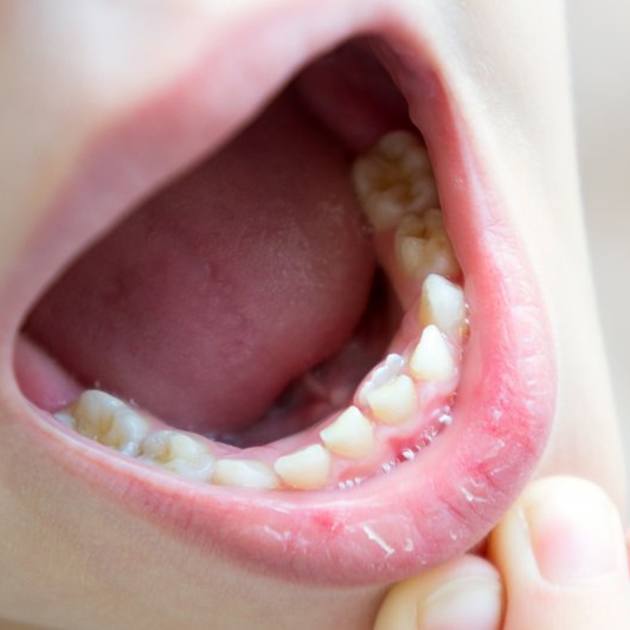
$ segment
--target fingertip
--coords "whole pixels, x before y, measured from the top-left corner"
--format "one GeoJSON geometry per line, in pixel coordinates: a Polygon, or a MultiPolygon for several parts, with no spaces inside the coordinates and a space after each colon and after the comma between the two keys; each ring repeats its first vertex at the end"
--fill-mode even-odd
{"type": "Polygon", "coordinates": [[[455,560],[398,584],[389,591],[382,604],[375,622],[374,630],[443,630],[447,628],[465,627],[470,630],[494,630],[500,627],[502,611],[502,588],[499,573],[490,563],[478,557],[469,555],[455,560]]]}

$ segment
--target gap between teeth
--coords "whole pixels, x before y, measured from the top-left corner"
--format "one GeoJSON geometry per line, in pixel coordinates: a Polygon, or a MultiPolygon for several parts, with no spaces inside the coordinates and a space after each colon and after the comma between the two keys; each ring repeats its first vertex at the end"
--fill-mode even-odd
{"type": "MultiPolygon", "coordinates": [[[[140,412],[116,397],[98,390],[85,390],[75,402],[55,414],[57,420],[84,436],[152,466],[188,479],[216,485],[265,490],[284,488],[299,490],[317,490],[331,485],[331,472],[336,461],[360,460],[371,456],[377,444],[379,427],[402,426],[422,410],[422,388],[429,383],[445,383],[455,389],[458,375],[457,357],[468,327],[464,293],[462,287],[443,276],[456,277],[460,270],[444,228],[426,151],[411,133],[400,131],[385,135],[370,152],[355,162],[353,177],[357,194],[376,231],[393,230],[397,264],[421,289],[414,317],[420,329],[419,338],[402,354],[391,353],[370,372],[356,392],[354,404],[343,410],[318,432],[320,441],[280,456],[271,462],[233,457],[217,458],[206,441],[183,431],[163,430],[151,431],[149,421],[140,412]]],[[[340,488],[352,487],[362,480],[358,478],[338,482],[340,488]]],[[[384,472],[396,464],[386,462],[379,465],[384,472]]],[[[401,459],[413,459],[415,452],[407,447],[410,456],[401,455],[401,459]]]]}

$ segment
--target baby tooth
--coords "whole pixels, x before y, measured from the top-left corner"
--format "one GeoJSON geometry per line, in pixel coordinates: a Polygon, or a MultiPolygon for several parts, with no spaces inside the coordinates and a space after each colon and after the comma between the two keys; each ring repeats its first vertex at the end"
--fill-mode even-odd
{"type": "Polygon", "coordinates": [[[76,419],[72,415],[72,414],[67,411],[62,410],[53,414],[56,419],[61,423],[70,428],[76,428],[76,419]]]}
{"type": "Polygon", "coordinates": [[[443,331],[450,334],[461,331],[465,327],[466,310],[463,290],[457,285],[437,274],[430,274],[424,281],[420,303],[420,322],[423,327],[434,323],[443,331]]]}
{"type": "Polygon", "coordinates": [[[274,489],[278,487],[278,478],[272,469],[264,463],[255,460],[233,459],[224,459],[217,461],[214,473],[212,479],[213,483],[219,485],[259,489],[274,489]]]}
{"type": "Polygon", "coordinates": [[[411,378],[405,375],[401,375],[367,394],[367,402],[375,418],[380,421],[387,424],[399,424],[409,419],[415,411],[418,403],[415,385],[411,378]]]}
{"type": "Polygon", "coordinates": [[[411,277],[422,278],[431,273],[455,276],[459,273],[460,269],[442,222],[442,216],[440,211],[434,208],[420,214],[408,214],[403,217],[396,232],[396,248],[398,259],[406,273],[411,277]]]}
{"type": "Polygon", "coordinates": [[[436,381],[449,380],[455,374],[455,365],[451,352],[443,335],[435,325],[429,325],[423,331],[420,340],[413,353],[409,363],[409,368],[414,378],[419,380],[436,381]]]}
{"type": "Polygon", "coordinates": [[[167,430],[162,430],[151,434],[142,443],[141,452],[144,458],[168,470],[186,478],[204,481],[209,479],[214,468],[214,459],[203,443],[182,432],[167,430]]]}
{"type": "Polygon", "coordinates": [[[370,391],[388,382],[400,374],[404,366],[404,360],[402,356],[394,353],[390,353],[381,364],[374,368],[358,392],[358,400],[361,405],[368,405],[367,396],[370,391]]]}
{"type": "Polygon", "coordinates": [[[70,410],[76,421],[74,426],[78,432],[85,436],[130,455],[134,455],[138,452],[139,444],[148,432],[148,424],[145,420],[122,401],[106,393],[96,390],[88,390],[83,392],[75,404],[71,406],[70,410]]]}
{"type": "Polygon", "coordinates": [[[331,464],[331,455],[322,445],[315,444],[290,454],[278,458],[274,464],[274,469],[285,484],[295,489],[319,489],[325,486],[328,480],[331,464]]]}
{"type": "Polygon", "coordinates": [[[334,422],[320,432],[320,437],[329,451],[340,456],[350,458],[360,458],[370,454],[374,446],[374,435],[373,426],[357,407],[351,406],[341,413],[334,422]]]}

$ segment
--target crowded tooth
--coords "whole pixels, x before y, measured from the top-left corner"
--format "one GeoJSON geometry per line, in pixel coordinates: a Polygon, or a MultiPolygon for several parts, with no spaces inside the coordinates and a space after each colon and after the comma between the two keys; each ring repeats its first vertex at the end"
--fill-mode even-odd
{"type": "Polygon", "coordinates": [[[425,279],[422,289],[419,317],[422,326],[427,326],[434,323],[443,331],[450,334],[461,332],[465,328],[466,318],[466,310],[463,289],[440,275],[431,274],[425,279]]]}
{"type": "Polygon", "coordinates": [[[136,455],[140,444],[148,432],[148,424],[145,419],[120,400],[99,390],[86,390],[78,399],[69,410],[75,419],[75,428],[79,433],[104,445],[109,446],[129,455],[136,455]]]}
{"type": "Polygon", "coordinates": [[[414,135],[406,131],[395,131],[384,135],[368,153],[357,159],[353,167],[353,181],[357,195],[372,225],[379,231],[395,227],[406,212],[421,212],[437,204],[437,194],[427,153],[414,135]]]}
{"type": "Polygon", "coordinates": [[[377,420],[386,424],[399,424],[409,419],[416,409],[418,403],[415,385],[411,378],[405,375],[400,375],[389,382],[373,390],[367,394],[367,402],[373,415],[377,420]]]}
{"type": "Polygon", "coordinates": [[[430,273],[437,273],[453,277],[459,275],[460,269],[450,242],[443,225],[442,214],[438,209],[432,208],[420,214],[413,213],[407,214],[403,217],[396,231],[395,245],[398,259],[405,272],[413,278],[421,279],[430,273]]]}
{"type": "Polygon", "coordinates": [[[143,458],[183,477],[196,480],[205,481],[209,479],[214,467],[214,459],[203,443],[182,432],[170,430],[162,430],[151,434],[142,442],[141,451],[143,458]]]}
{"type": "Polygon", "coordinates": [[[450,379],[455,373],[455,365],[451,351],[443,335],[436,325],[429,325],[423,331],[420,339],[410,359],[409,368],[414,378],[429,381],[442,381],[450,379]]]}
{"type": "Polygon", "coordinates": [[[278,458],[274,464],[274,470],[285,484],[295,489],[319,489],[325,486],[328,480],[331,464],[331,455],[322,445],[315,444],[278,458]]]}
{"type": "Polygon", "coordinates": [[[274,489],[278,487],[278,478],[272,469],[264,463],[255,460],[233,459],[225,459],[217,461],[212,479],[213,483],[218,485],[257,489],[274,489]]]}
{"type": "Polygon", "coordinates": [[[370,454],[374,446],[374,435],[373,426],[357,407],[351,406],[341,413],[334,422],[320,432],[321,439],[328,450],[337,455],[348,458],[360,458],[370,454]]]}
{"type": "Polygon", "coordinates": [[[357,397],[359,403],[364,406],[368,405],[367,397],[370,391],[383,385],[399,375],[404,366],[404,359],[400,354],[390,353],[381,364],[374,368],[359,390],[357,397]]]}

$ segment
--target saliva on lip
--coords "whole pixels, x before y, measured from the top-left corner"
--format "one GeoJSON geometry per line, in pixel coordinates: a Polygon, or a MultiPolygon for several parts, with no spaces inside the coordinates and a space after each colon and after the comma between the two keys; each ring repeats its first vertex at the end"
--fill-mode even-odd
{"type": "MultiPolygon", "coordinates": [[[[403,427],[418,417],[426,400],[421,394],[429,385],[442,383],[452,393],[456,389],[461,351],[467,334],[466,304],[462,287],[448,278],[460,277],[460,269],[444,227],[428,156],[414,135],[405,131],[396,131],[385,135],[367,154],[358,158],[353,169],[353,179],[358,198],[375,231],[375,239],[383,239],[394,251],[388,262],[390,275],[407,278],[420,296],[402,296],[413,303],[418,335],[402,352],[390,354],[367,375],[355,394],[354,403],[323,423],[317,440],[269,461],[213,455],[212,442],[197,435],[175,430],[154,430],[144,414],[116,397],[98,390],[85,390],[72,405],[54,414],[58,420],[84,436],[138,460],[186,479],[215,485],[264,490],[280,489],[319,490],[335,484],[331,477],[334,463],[357,461],[370,456],[379,443],[379,436],[386,427],[403,427]]],[[[391,469],[393,459],[380,464],[375,472],[391,469]]],[[[355,486],[355,480],[349,479],[336,483],[343,488],[355,486]]],[[[414,459],[401,452],[395,456],[397,460],[414,459]]]]}

